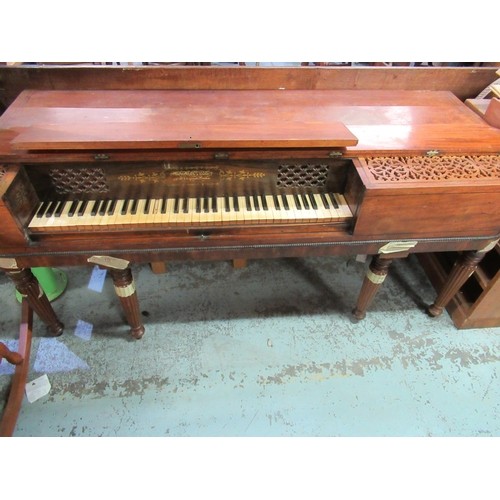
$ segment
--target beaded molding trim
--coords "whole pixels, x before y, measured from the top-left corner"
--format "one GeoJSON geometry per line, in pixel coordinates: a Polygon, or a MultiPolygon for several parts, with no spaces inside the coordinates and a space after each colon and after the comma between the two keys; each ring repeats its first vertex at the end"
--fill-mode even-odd
{"type": "Polygon", "coordinates": [[[367,157],[363,158],[366,164],[370,177],[377,182],[437,181],[448,181],[478,179],[500,179],[500,155],[456,156],[428,156],[403,157],[367,157]]]}

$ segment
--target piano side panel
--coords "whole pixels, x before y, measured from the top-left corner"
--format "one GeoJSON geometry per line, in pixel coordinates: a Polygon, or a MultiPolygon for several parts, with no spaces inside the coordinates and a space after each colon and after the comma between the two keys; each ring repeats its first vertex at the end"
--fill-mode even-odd
{"type": "Polygon", "coordinates": [[[28,241],[25,231],[26,224],[36,208],[38,201],[38,197],[27,177],[23,168],[16,166],[11,167],[2,167],[0,174],[0,220],[2,225],[0,233],[0,249],[22,245],[26,245],[28,241]]]}
{"type": "Polygon", "coordinates": [[[355,221],[357,217],[357,213],[361,206],[366,188],[359,175],[359,171],[355,168],[350,168],[347,173],[345,187],[342,191],[353,216],[355,221]]]}
{"type": "Polygon", "coordinates": [[[484,188],[475,192],[456,192],[452,187],[446,192],[428,192],[424,193],[413,190],[402,190],[400,194],[389,196],[368,190],[364,198],[355,226],[354,235],[358,237],[389,238],[452,237],[468,237],[490,235],[494,236],[500,234],[500,195],[498,188],[492,187],[488,189],[484,188]]]}
{"type": "Polygon", "coordinates": [[[0,249],[3,250],[12,247],[26,244],[26,238],[22,229],[17,224],[9,210],[2,201],[0,203],[0,219],[2,222],[2,228],[0,231],[0,249]]]}

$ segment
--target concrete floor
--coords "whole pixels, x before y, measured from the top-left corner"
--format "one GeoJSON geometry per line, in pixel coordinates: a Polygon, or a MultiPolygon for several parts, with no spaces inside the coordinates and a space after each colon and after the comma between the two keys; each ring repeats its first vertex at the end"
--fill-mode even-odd
{"type": "MultiPolygon", "coordinates": [[[[141,341],[130,339],[109,276],[101,292],[88,289],[92,268],[68,268],[69,288],[52,305],[67,328],[61,338],[47,338],[44,325],[35,318],[30,381],[47,373],[51,386],[49,394],[30,404],[25,398],[15,436],[500,436],[500,328],[457,330],[447,314],[433,320],[422,311],[423,305],[432,302],[435,293],[414,257],[395,264],[364,321],[355,323],[350,316],[367,265],[345,257],[320,258],[249,261],[247,268],[234,269],[229,262],[171,263],[166,274],[155,276],[147,265],[133,267],[147,332],[141,341]]],[[[15,348],[19,310],[11,284],[3,274],[0,278],[0,340],[15,348]]],[[[12,368],[4,360],[0,365],[0,406],[5,401],[12,368]]]]}

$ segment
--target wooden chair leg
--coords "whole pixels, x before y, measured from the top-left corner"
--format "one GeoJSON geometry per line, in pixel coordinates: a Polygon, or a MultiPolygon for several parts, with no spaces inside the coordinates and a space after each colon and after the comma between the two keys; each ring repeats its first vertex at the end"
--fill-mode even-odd
{"type": "Polygon", "coordinates": [[[19,333],[19,353],[14,353],[14,362],[16,366],[7,402],[0,421],[0,437],[11,437],[14,431],[23,400],[29,369],[32,336],[33,318],[33,311],[27,300],[23,298],[21,309],[21,321],[19,333]]]}
{"type": "Polygon", "coordinates": [[[21,363],[23,360],[22,356],[19,353],[15,352],[9,350],[5,344],[0,342],[0,360],[5,359],[11,364],[17,365],[21,363]]]}

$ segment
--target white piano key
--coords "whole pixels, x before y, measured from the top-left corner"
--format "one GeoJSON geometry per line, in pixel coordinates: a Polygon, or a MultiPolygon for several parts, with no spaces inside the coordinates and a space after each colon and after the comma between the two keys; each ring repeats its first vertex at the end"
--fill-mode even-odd
{"type": "Polygon", "coordinates": [[[268,208],[268,213],[267,217],[268,222],[273,222],[277,219],[275,206],[273,196],[271,195],[267,195],[265,196],[268,208]]]}
{"type": "Polygon", "coordinates": [[[313,196],[316,202],[318,209],[317,208],[318,219],[319,219],[326,222],[333,220],[336,218],[336,213],[332,212],[330,208],[326,208],[320,194],[315,193],[313,196]]]}
{"type": "Polygon", "coordinates": [[[130,229],[134,226],[162,225],[187,226],[207,226],[223,224],[240,224],[283,223],[325,221],[350,218],[352,214],[343,195],[338,193],[326,193],[327,207],[324,202],[322,194],[316,193],[309,196],[304,194],[299,197],[301,209],[298,208],[295,196],[291,194],[277,195],[279,210],[275,204],[275,197],[271,195],[257,195],[258,206],[254,196],[238,196],[228,195],[229,211],[226,210],[226,196],[208,197],[208,206],[204,198],[200,198],[200,212],[196,210],[197,198],[180,198],[177,202],[179,209],[175,214],[176,198],[166,198],[166,211],[162,214],[163,198],[154,198],[149,201],[149,211],[145,214],[146,198],[137,199],[135,215],[131,213],[134,200],[119,199],[115,201],[114,213],[110,215],[109,208],[112,200],[106,200],[105,214],[101,216],[98,210],[102,211],[101,200],[79,201],[75,209],[73,200],[59,202],[55,201],[40,203],[28,226],[32,231],[81,230],[102,230],[107,227],[130,229]],[[59,203],[61,209],[59,218],[54,215],[59,203]],[[77,214],[85,204],[83,216],[77,214]],[[127,210],[125,214],[120,213],[126,203],[127,210]],[[304,197],[305,197],[310,208],[305,208],[304,197]],[[288,202],[289,210],[285,208],[284,198],[288,202]],[[70,217],[69,212],[72,207],[75,213],[70,217]],[[35,216],[39,211],[44,212],[41,217],[35,216]],[[47,212],[53,212],[50,217],[45,216],[47,212]],[[215,198],[217,210],[213,211],[215,198]],[[317,203],[315,209],[311,198],[317,203]],[[247,210],[247,200],[251,208],[247,210]],[[90,213],[97,210],[94,216],[90,213]],[[184,210],[187,202],[187,212],[184,210]],[[338,205],[337,209],[332,200],[338,205]]]}
{"type": "Polygon", "coordinates": [[[73,200],[69,201],[63,202],[64,205],[59,217],[54,218],[56,219],[53,224],[53,227],[60,229],[72,226],[71,219],[68,215],[70,209],[73,204],[73,200]]]}
{"type": "Polygon", "coordinates": [[[342,217],[352,217],[352,213],[349,208],[347,202],[345,198],[342,194],[337,193],[333,193],[333,195],[337,201],[337,202],[339,206],[339,213],[340,211],[342,217]]]}

